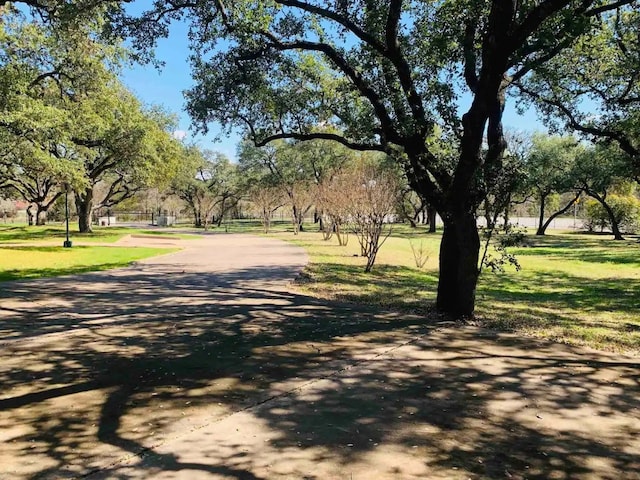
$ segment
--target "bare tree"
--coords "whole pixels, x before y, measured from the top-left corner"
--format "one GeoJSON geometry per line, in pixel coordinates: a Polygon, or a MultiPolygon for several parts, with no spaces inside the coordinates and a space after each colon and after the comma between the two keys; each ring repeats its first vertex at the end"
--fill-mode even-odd
{"type": "Polygon", "coordinates": [[[322,218],[322,229],[325,240],[329,240],[335,233],[339,246],[346,246],[349,238],[348,232],[345,228],[348,214],[346,205],[347,199],[347,192],[352,186],[349,176],[343,173],[322,179],[317,188],[317,202],[322,218]]]}
{"type": "Polygon", "coordinates": [[[273,213],[284,204],[282,190],[277,187],[269,185],[262,185],[258,184],[249,191],[248,197],[255,207],[263,225],[264,233],[269,233],[273,213]]]}
{"type": "Polygon", "coordinates": [[[291,209],[291,215],[294,232],[294,235],[298,235],[299,232],[303,230],[303,224],[305,216],[309,211],[313,205],[313,194],[310,182],[304,181],[297,181],[292,183],[283,185],[283,190],[288,199],[288,203],[291,209]]]}
{"type": "Polygon", "coordinates": [[[386,170],[378,165],[364,163],[356,166],[353,170],[344,173],[348,187],[344,191],[347,218],[351,229],[356,236],[361,248],[361,255],[367,257],[366,272],[370,272],[373,266],[379,250],[391,233],[391,216],[395,210],[398,199],[399,182],[397,176],[393,172],[386,170]]]}
{"type": "Polygon", "coordinates": [[[2,198],[0,196],[0,216],[3,220],[4,223],[7,223],[7,219],[14,219],[17,213],[17,209],[13,200],[2,198]]]}

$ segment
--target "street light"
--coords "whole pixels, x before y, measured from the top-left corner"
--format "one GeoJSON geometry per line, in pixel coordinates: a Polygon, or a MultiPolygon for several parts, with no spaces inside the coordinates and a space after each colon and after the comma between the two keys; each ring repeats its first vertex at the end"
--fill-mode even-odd
{"type": "Polygon", "coordinates": [[[66,239],[63,243],[63,247],[66,248],[70,248],[72,247],[72,243],[69,238],[69,217],[68,198],[68,194],[69,186],[65,184],[65,210],[66,232],[66,239]]]}

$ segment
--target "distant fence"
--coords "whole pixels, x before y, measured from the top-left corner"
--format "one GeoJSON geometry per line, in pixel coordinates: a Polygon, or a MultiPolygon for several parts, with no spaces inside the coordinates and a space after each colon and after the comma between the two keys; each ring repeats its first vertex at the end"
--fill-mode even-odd
{"type": "MultiPolygon", "coordinates": [[[[584,219],[577,217],[558,217],[553,220],[549,226],[550,229],[571,230],[580,230],[584,229],[584,219]]],[[[509,223],[529,228],[537,228],[539,220],[537,217],[522,217],[514,216],[509,219],[509,223]]],[[[478,226],[486,226],[486,221],[483,216],[478,216],[477,221],[478,226]]],[[[503,218],[498,219],[498,224],[503,221],[503,218]]]]}
{"type": "Polygon", "coordinates": [[[99,218],[104,217],[115,217],[117,223],[125,222],[141,223],[146,222],[150,224],[152,223],[153,216],[153,212],[127,211],[120,211],[112,209],[106,209],[103,208],[97,209],[93,212],[93,222],[97,223],[99,218]]]}

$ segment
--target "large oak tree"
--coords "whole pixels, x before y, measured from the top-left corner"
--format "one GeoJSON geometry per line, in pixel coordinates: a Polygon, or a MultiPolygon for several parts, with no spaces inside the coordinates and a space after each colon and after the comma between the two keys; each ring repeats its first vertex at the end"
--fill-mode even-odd
{"type": "Polygon", "coordinates": [[[505,145],[501,116],[509,90],[553,59],[615,11],[637,8],[636,0],[451,0],[447,1],[359,0],[264,0],[206,1],[157,0],[153,11],[128,24],[133,26],[142,45],[165,33],[172,18],[186,17],[192,26],[194,86],[188,94],[189,109],[194,119],[204,130],[209,122],[217,121],[230,128],[243,128],[258,146],[280,139],[330,139],[357,150],[380,150],[396,156],[402,163],[411,186],[438,211],[444,222],[437,303],[439,310],[458,316],[473,315],[478,274],[479,239],[476,224],[476,210],[496,177],[500,175],[505,145]],[[327,133],[317,126],[334,125],[340,133],[327,133]]]}
{"type": "Polygon", "coordinates": [[[12,152],[2,156],[4,184],[20,192],[26,200],[35,204],[40,218],[65,188],[74,189],[80,232],[90,232],[92,212],[96,208],[113,206],[130,197],[141,188],[168,182],[174,172],[179,152],[177,141],[171,137],[174,119],[159,108],[146,108],[117,80],[115,68],[126,55],[120,44],[103,41],[99,35],[105,23],[105,9],[111,2],[66,2],[44,1],[32,6],[42,15],[30,15],[10,6],[0,12],[0,143],[0,149],[12,152]]]}

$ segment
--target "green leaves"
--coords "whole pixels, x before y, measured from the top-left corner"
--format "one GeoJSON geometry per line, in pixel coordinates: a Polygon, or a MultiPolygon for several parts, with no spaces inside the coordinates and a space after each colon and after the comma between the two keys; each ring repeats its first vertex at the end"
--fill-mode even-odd
{"type": "Polygon", "coordinates": [[[195,226],[207,228],[211,222],[214,215],[220,224],[228,210],[235,206],[240,199],[242,184],[237,166],[221,153],[201,149],[196,146],[192,145],[182,147],[180,156],[181,160],[178,175],[173,179],[172,189],[190,208],[195,218],[195,226]]]}
{"type": "Polygon", "coordinates": [[[1,126],[3,130],[0,141],[7,152],[4,156],[4,184],[18,190],[25,199],[43,208],[68,184],[86,201],[85,210],[89,215],[94,205],[111,206],[127,198],[144,186],[168,184],[168,180],[175,172],[178,159],[178,147],[170,132],[173,122],[170,116],[158,109],[144,109],[138,100],[118,82],[114,69],[123,57],[121,46],[98,41],[103,21],[99,8],[87,17],[80,15],[50,23],[12,11],[3,16],[0,25],[0,86],[1,126]],[[99,184],[101,195],[95,198],[92,191],[99,184]]]}
{"type": "Polygon", "coordinates": [[[626,155],[630,170],[640,174],[640,143],[638,133],[640,129],[640,84],[638,80],[640,73],[640,38],[637,33],[640,29],[640,10],[630,5],[591,19],[587,32],[545,64],[535,67],[533,76],[522,83],[522,92],[534,101],[537,107],[544,113],[549,124],[557,129],[569,128],[596,142],[614,143],[626,155]]]}
{"type": "Polygon", "coordinates": [[[561,193],[576,188],[580,188],[576,179],[576,167],[583,153],[584,147],[579,144],[576,138],[570,136],[560,137],[541,134],[534,134],[531,143],[531,148],[526,157],[527,180],[530,187],[544,195],[554,192],[561,193]]]}

